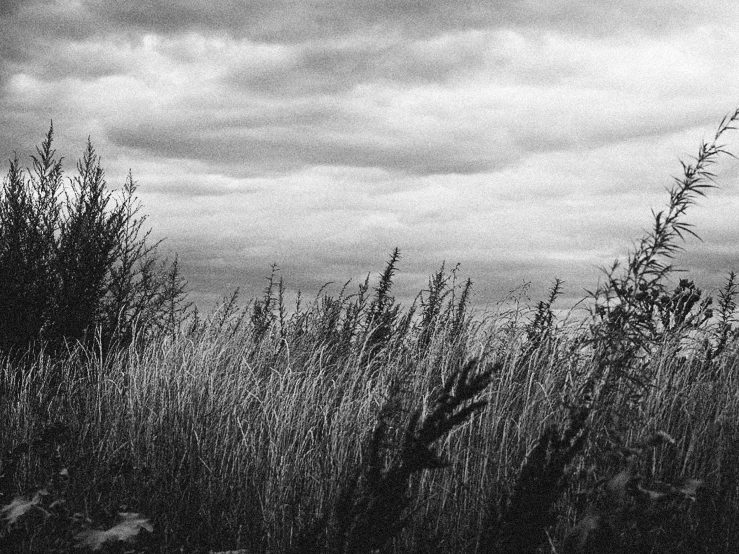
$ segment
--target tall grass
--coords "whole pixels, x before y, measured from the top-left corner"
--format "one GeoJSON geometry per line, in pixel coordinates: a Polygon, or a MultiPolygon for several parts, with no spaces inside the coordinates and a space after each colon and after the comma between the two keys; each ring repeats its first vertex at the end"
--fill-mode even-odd
{"type": "Polygon", "coordinates": [[[151,552],[512,552],[736,552],[739,548],[739,386],[739,342],[734,319],[736,287],[732,273],[719,297],[717,317],[709,317],[702,295],[688,281],[669,291],[670,260],[686,230],[683,214],[709,176],[705,166],[724,150],[717,142],[739,116],[739,111],[722,123],[714,143],[701,147],[696,165],[686,166],[664,213],[655,213],[655,229],[636,245],[623,273],[615,265],[596,294],[593,314],[581,321],[557,320],[552,309],[562,288],[558,280],[537,307],[522,306],[478,316],[469,307],[470,286],[442,267],[410,307],[401,308],[392,297],[393,278],[402,263],[398,251],[393,252],[375,287],[366,282],[285,309],[283,287],[274,269],[264,294],[248,309],[239,309],[235,296],[205,318],[194,314],[179,330],[116,352],[81,346],[62,358],[37,353],[32,359],[4,361],[0,367],[0,504],[5,522],[0,531],[0,551],[65,552],[74,549],[151,552]]]}

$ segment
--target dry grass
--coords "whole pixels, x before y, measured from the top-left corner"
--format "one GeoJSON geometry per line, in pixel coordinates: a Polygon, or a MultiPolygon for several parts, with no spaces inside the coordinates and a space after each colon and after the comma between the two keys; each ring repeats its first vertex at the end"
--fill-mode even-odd
{"type": "MultiPolygon", "coordinates": [[[[735,456],[739,449],[739,390],[735,378],[739,358],[736,340],[708,364],[699,351],[683,360],[669,344],[654,354],[644,368],[654,374],[654,389],[625,421],[597,410],[589,422],[591,440],[573,442],[572,431],[584,428],[585,420],[567,424],[580,384],[586,381],[594,355],[581,347],[576,330],[558,329],[533,352],[526,348],[526,328],[510,325],[517,313],[466,327],[466,337],[450,336],[452,325],[441,325],[425,351],[416,349],[411,335],[383,349],[368,362],[359,346],[337,356],[325,339],[272,335],[257,344],[249,340],[249,324],[232,334],[208,325],[176,340],[166,338],[110,360],[96,360],[93,353],[79,351],[62,362],[39,359],[20,374],[13,368],[4,375],[15,396],[4,397],[0,410],[5,423],[0,438],[8,453],[2,464],[3,505],[20,496],[31,500],[59,468],[67,468],[69,477],[63,496],[70,516],[79,512],[93,529],[111,528],[122,511],[146,514],[154,525],[150,551],[246,550],[250,552],[301,551],[306,533],[327,531],[315,526],[336,517],[337,506],[348,507],[341,551],[356,552],[367,537],[385,530],[384,551],[493,552],[515,536],[536,542],[550,533],[555,544],[595,508],[560,502],[563,497],[618,475],[622,468],[612,458],[612,438],[620,433],[622,445],[636,444],[661,430],[675,438],[675,444],[655,447],[633,474],[648,480],[672,483],[699,478],[712,493],[711,518],[703,520],[690,511],[684,514],[694,527],[710,525],[722,550],[735,547],[739,534],[725,531],[737,513],[735,456]],[[473,354],[490,383],[465,397],[475,408],[434,428],[428,423],[445,410],[443,383],[454,383],[473,354]],[[38,441],[53,424],[63,425],[69,432],[51,446],[59,460],[51,464],[49,454],[38,441]],[[520,518],[533,508],[540,519],[520,518]],[[592,471],[578,478],[575,471],[588,466],[592,471]],[[431,471],[437,459],[447,465],[431,471]],[[563,437],[554,428],[571,429],[563,437]],[[362,536],[356,524],[366,522],[362,536]]],[[[615,387],[604,402],[620,406],[619,389],[615,387]]]]}

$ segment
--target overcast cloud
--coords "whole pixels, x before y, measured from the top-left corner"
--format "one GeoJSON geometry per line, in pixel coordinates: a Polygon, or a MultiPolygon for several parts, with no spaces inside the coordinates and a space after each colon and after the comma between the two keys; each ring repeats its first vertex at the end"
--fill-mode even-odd
{"type": "MultiPolygon", "coordinates": [[[[194,299],[204,307],[239,286],[247,298],[259,293],[273,261],[281,268],[289,290],[313,294],[327,281],[359,280],[380,270],[395,245],[403,254],[396,293],[408,302],[442,261],[474,279],[477,304],[491,304],[522,283],[530,280],[535,301],[555,277],[566,279],[564,304],[571,304],[598,280],[598,268],[625,252],[650,222],[650,210],[666,202],[664,188],[723,116],[739,104],[739,4],[722,1],[625,1],[329,0],[188,1],[142,0],[137,2],[4,0],[0,5],[0,156],[29,155],[54,120],[58,147],[71,170],[89,135],[102,158],[111,186],[120,186],[131,168],[156,237],[167,237],[166,248],[178,253],[194,299]]],[[[677,263],[709,289],[720,284],[729,270],[739,270],[739,165],[726,157],[717,169],[720,187],[689,214],[705,242],[690,241],[677,263]]],[[[739,137],[728,136],[728,147],[739,153],[739,137]]]]}

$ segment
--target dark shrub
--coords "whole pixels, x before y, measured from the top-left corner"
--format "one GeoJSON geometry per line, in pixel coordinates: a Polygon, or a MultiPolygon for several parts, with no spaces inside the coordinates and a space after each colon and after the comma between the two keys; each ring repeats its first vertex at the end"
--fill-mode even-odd
{"type": "Polygon", "coordinates": [[[52,148],[53,125],[32,160],[32,169],[21,169],[17,157],[12,161],[0,191],[0,353],[21,355],[31,347],[57,352],[79,342],[90,344],[97,337],[104,349],[130,344],[135,330],[142,335],[173,330],[184,312],[184,282],[180,276],[176,259],[171,263],[158,257],[155,244],[148,242],[149,232],[141,232],[146,218],[138,215],[140,204],[135,194],[136,186],[130,173],[122,190],[113,192],[108,189],[100,160],[89,140],[83,156],[77,163],[77,174],[65,182],[61,160],[52,148]]]}

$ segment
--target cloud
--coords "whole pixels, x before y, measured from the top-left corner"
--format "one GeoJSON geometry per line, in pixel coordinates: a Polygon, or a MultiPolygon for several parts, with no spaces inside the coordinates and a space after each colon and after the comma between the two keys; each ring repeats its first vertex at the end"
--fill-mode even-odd
{"type": "Polygon", "coordinates": [[[141,122],[118,118],[107,126],[113,143],[170,157],[191,157],[221,163],[251,164],[251,171],[294,171],[310,165],[354,165],[421,174],[491,171],[515,162],[526,153],[586,148],[643,137],[665,135],[703,124],[714,112],[715,101],[705,93],[720,90],[688,48],[702,33],[679,40],[675,47],[645,39],[630,47],[581,39],[552,38],[532,39],[516,33],[467,33],[443,38],[436,48],[451,53],[446,62],[429,62],[442,56],[417,57],[423,49],[415,41],[386,46],[370,41],[271,47],[246,42],[202,41],[193,38],[152,41],[145,54],[159,70],[158,77],[147,80],[143,75],[132,80],[132,103],[144,95],[155,97],[141,122]],[[200,79],[197,89],[186,87],[194,66],[200,79]],[[681,91],[680,103],[665,102],[674,87],[681,91]],[[631,59],[635,66],[623,67],[623,59],[631,59]],[[636,68],[639,79],[625,77],[636,68]],[[654,60],[668,60],[662,65],[653,65],[654,60]]]}
{"type": "Polygon", "coordinates": [[[0,5],[0,17],[6,17],[11,16],[17,12],[23,4],[24,4],[25,0],[4,0],[0,5]]]}
{"type": "Polygon", "coordinates": [[[428,0],[422,3],[391,0],[327,0],[320,2],[296,2],[285,0],[253,0],[249,2],[224,1],[216,3],[207,3],[191,0],[174,4],[165,0],[144,0],[134,3],[113,3],[97,0],[82,3],[97,20],[118,28],[137,29],[143,33],[169,34],[187,32],[214,33],[226,31],[234,36],[269,42],[301,42],[319,37],[344,36],[361,33],[401,34],[414,37],[426,37],[444,30],[451,31],[490,28],[511,28],[555,29],[560,32],[581,34],[585,32],[594,36],[613,35],[628,29],[652,35],[693,26],[736,14],[736,9],[727,3],[699,6],[687,0],[672,2],[667,10],[662,3],[632,0],[616,3],[603,0],[584,3],[576,0],[560,0],[544,3],[535,3],[517,0],[504,0],[493,3],[476,0],[460,0],[451,4],[445,0],[428,0]]]}
{"type": "Polygon", "coordinates": [[[421,85],[431,83],[446,83],[453,79],[463,77],[475,70],[484,69],[486,51],[488,47],[486,34],[481,31],[451,35],[446,34],[428,39],[411,41],[404,37],[375,37],[338,40],[318,40],[299,45],[285,46],[274,52],[271,65],[265,58],[254,58],[247,54],[237,57],[230,65],[228,81],[236,87],[256,93],[283,96],[330,94],[350,91],[362,83],[371,82],[400,83],[404,85],[421,85]]]}
{"type": "MultiPolygon", "coordinates": [[[[0,12],[0,155],[31,154],[54,118],[59,151],[73,163],[89,134],[102,157],[111,184],[120,185],[131,167],[157,236],[168,236],[199,294],[212,298],[242,283],[256,295],[272,262],[282,265],[288,286],[314,291],[326,282],[379,271],[395,245],[404,253],[398,291],[410,299],[443,259],[476,279],[482,299],[493,299],[528,279],[536,280],[533,296],[541,296],[553,276],[563,277],[575,293],[598,278],[597,267],[626,252],[631,240],[650,224],[649,207],[663,205],[663,188],[679,169],[676,158],[688,156],[736,100],[739,36],[731,25],[739,8],[728,2],[697,6],[692,2],[616,2],[431,0],[422,3],[381,0],[174,2],[33,1],[4,3],[0,12]]],[[[730,249],[738,237],[727,229],[735,218],[737,166],[728,165],[719,203],[695,212],[711,263],[688,257],[685,263],[715,277],[721,263],[732,263],[730,249]]]]}
{"type": "MultiPolygon", "coordinates": [[[[163,0],[141,0],[137,2],[112,2],[96,0],[42,2],[37,0],[9,1],[1,3],[0,28],[3,32],[0,44],[3,58],[27,59],[33,57],[41,44],[53,45],[60,41],[80,42],[111,37],[135,45],[147,36],[171,37],[193,35],[227,37],[260,43],[294,45],[335,40],[362,38],[389,42],[388,48],[373,49],[389,71],[403,71],[403,66],[382,58],[396,43],[410,40],[420,42],[450,34],[478,31],[498,30],[529,31],[539,35],[547,33],[598,38],[640,35],[656,37],[672,34],[678,35],[702,26],[714,27],[737,16],[739,8],[730,3],[715,3],[699,6],[684,0],[672,2],[667,10],[662,3],[628,0],[623,2],[559,0],[543,3],[509,0],[492,3],[478,0],[460,0],[451,4],[445,0],[428,0],[422,3],[391,0],[325,0],[321,2],[297,2],[286,0],[264,0],[207,2],[188,0],[175,3],[163,0]]],[[[307,59],[320,64],[327,54],[318,48],[307,59]]],[[[432,66],[426,74],[434,72],[434,61],[426,61],[432,66]]]]}
{"type": "Polygon", "coordinates": [[[300,130],[284,133],[280,131],[242,129],[231,133],[210,134],[195,125],[184,125],[179,129],[174,129],[169,132],[162,128],[114,129],[107,134],[113,144],[129,148],[143,149],[153,154],[173,158],[197,159],[227,164],[237,164],[257,173],[266,173],[272,171],[295,171],[309,166],[328,165],[381,168],[395,171],[421,174],[444,173],[472,173],[486,169],[500,162],[491,156],[476,152],[470,152],[441,141],[425,140],[421,137],[398,138],[353,136],[349,133],[328,133],[321,129],[314,132],[310,129],[300,130]]]}
{"type": "Polygon", "coordinates": [[[207,196],[220,196],[238,194],[254,194],[260,191],[259,189],[246,186],[239,186],[238,183],[234,184],[231,179],[225,179],[217,175],[202,175],[195,179],[192,177],[185,177],[178,179],[169,179],[165,181],[156,183],[146,183],[146,195],[157,194],[186,198],[190,198],[196,201],[198,197],[207,196]]]}

